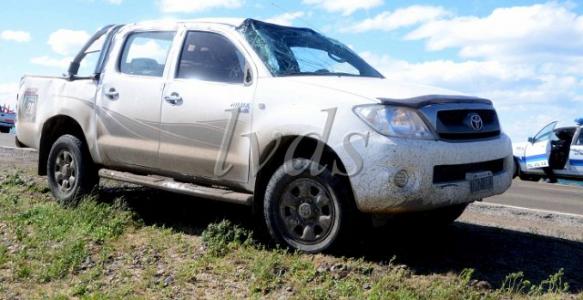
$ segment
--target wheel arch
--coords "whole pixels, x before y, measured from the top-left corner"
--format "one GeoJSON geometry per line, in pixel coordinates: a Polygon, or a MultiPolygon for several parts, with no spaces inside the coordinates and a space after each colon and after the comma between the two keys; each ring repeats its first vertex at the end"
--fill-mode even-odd
{"type": "Polygon", "coordinates": [[[294,144],[297,143],[296,151],[294,153],[293,158],[313,158],[319,146],[323,150],[320,163],[331,169],[340,172],[337,176],[342,176],[350,191],[350,201],[355,204],[354,199],[354,194],[351,183],[348,176],[342,175],[347,173],[345,165],[339,155],[327,144],[319,140],[312,137],[301,135],[287,135],[271,141],[261,150],[259,157],[259,164],[260,168],[256,174],[254,186],[254,198],[253,203],[254,211],[259,212],[263,211],[263,202],[267,185],[273,174],[279,167],[285,163],[287,150],[294,144]]]}
{"type": "Polygon", "coordinates": [[[65,115],[59,115],[49,118],[43,125],[39,145],[38,174],[41,175],[47,175],[47,161],[52,146],[58,138],[64,135],[69,134],[74,136],[81,140],[86,148],[85,150],[88,151],[87,146],[87,141],[83,130],[80,124],[72,117],[65,115]]]}

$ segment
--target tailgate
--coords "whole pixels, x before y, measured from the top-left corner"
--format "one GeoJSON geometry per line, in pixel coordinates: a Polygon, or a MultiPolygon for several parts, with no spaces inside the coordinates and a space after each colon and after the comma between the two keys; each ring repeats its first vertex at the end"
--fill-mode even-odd
{"type": "Polygon", "coordinates": [[[37,148],[42,128],[41,123],[52,113],[53,99],[54,95],[58,95],[60,91],[66,83],[66,79],[59,77],[24,76],[21,81],[19,91],[16,131],[18,139],[24,144],[33,148],[37,148]]]}

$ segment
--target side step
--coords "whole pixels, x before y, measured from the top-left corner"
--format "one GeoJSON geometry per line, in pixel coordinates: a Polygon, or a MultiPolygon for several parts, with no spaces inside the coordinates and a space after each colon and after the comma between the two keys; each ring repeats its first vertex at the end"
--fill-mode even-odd
{"type": "Polygon", "coordinates": [[[186,183],[177,182],[170,178],[164,177],[138,175],[126,172],[117,171],[106,169],[101,169],[99,172],[99,176],[103,178],[125,182],[172,192],[208,199],[251,206],[253,194],[243,193],[217,188],[202,186],[186,183]]]}

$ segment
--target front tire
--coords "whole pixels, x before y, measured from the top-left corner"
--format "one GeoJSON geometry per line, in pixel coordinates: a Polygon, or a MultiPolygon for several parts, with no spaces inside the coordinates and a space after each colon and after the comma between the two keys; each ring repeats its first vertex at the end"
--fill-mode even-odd
{"type": "Polygon", "coordinates": [[[333,176],[329,170],[324,168],[319,164],[310,160],[298,158],[287,162],[276,171],[269,182],[266,191],[264,202],[264,216],[269,233],[275,241],[282,245],[308,253],[318,253],[332,248],[342,242],[349,234],[350,223],[353,223],[356,212],[348,186],[342,176],[333,176]],[[323,170],[317,175],[311,175],[311,170],[323,170]]]}
{"type": "Polygon", "coordinates": [[[53,144],[49,154],[47,165],[48,180],[49,186],[53,195],[59,203],[65,206],[74,206],[85,196],[91,193],[94,188],[98,183],[98,177],[96,169],[89,153],[84,144],[77,137],[70,135],[63,135],[53,144]]]}
{"type": "Polygon", "coordinates": [[[536,175],[532,175],[521,173],[520,172],[519,177],[522,181],[528,181],[537,182],[541,180],[542,178],[542,176],[536,175]]]}

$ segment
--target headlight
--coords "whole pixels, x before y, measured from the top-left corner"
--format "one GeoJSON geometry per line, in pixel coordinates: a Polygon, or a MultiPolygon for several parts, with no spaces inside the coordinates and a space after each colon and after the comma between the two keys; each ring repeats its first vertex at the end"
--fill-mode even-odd
{"type": "Polygon", "coordinates": [[[355,113],[364,121],[376,131],[386,136],[390,136],[407,138],[428,139],[433,139],[435,137],[415,110],[403,107],[398,107],[383,105],[363,105],[354,108],[355,113]]]}

